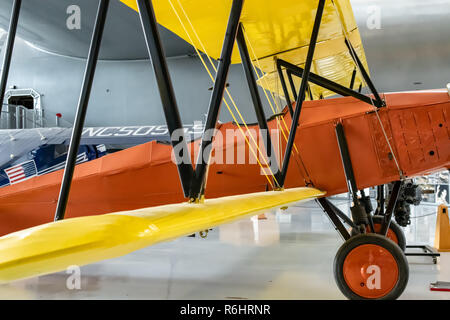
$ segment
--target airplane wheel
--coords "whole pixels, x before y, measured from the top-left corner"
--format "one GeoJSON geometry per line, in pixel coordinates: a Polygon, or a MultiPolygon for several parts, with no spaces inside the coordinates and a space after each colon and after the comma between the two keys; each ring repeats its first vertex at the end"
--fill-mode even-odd
{"type": "Polygon", "coordinates": [[[342,293],[349,299],[362,300],[392,300],[398,298],[403,292],[408,282],[409,274],[409,268],[407,260],[404,254],[398,245],[391,240],[383,236],[376,234],[360,234],[349,239],[341,246],[336,255],[334,262],[334,276],[337,284],[342,293]]]}
{"type": "MultiPolygon", "coordinates": [[[[402,229],[398,224],[393,221],[391,221],[390,226],[388,230],[387,237],[388,238],[395,242],[400,247],[403,252],[405,252],[406,248],[406,238],[402,229]]],[[[380,232],[383,220],[383,216],[373,216],[372,218],[373,220],[375,232],[376,233],[380,232]]],[[[367,230],[368,234],[370,232],[370,228],[368,225],[367,230]]]]}
{"type": "MultiPolygon", "coordinates": [[[[393,241],[400,247],[403,252],[405,252],[406,248],[406,238],[402,229],[398,224],[393,221],[391,221],[390,226],[388,230],[387,237],[388,238],[393,241]]],[[[383,220],[383,216],[374,216],[372,217],[374,225],[375,233],[377,233],[381,231],[381,227],[383,220]]],[[[366,226],[366,232],[369,233],[371,232],[370,226],[366,226]]],[[[351,230],[351,235],[354,236],[358,234],[359,233],[354,232],[354,230],[351,230]]]]}

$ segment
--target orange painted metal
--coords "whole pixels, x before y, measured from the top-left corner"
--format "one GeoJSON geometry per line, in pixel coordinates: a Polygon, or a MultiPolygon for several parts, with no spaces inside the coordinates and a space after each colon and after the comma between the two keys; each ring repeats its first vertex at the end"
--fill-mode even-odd
{"type": "Polygon", "coordinates": [[[390,293],[398,282],[399,270],[396,260],[390,252],[384,248],[380,246],[372,244],[365,244],[357,247],[350,251],[345,259],[343,267],[343,272],[344,278],[348,286],[353,292],[361,297],[369,299],[375,299],[380,298],[390,293]],[[378,284],[375,278],[378,277],[378,284]],[[369,287],[370,284],[374,287],[369,287]]]}
{"type": "MultiPolygon", "coordinates": [[[[390,228],[389,228],[386,237],[391,240],[397,244],[399,243],[398,238],[394,231],[390,228]]],[[[374,223],[374,229],[375,233],[380,234],[382,225],[379,223],[374,223]]],[[[370,225],[366,227],[366,232],[369,233],[371,233],[370,225]]]]}
{"type": "MultiPolygon", "coordinates": [[[[388,106],[376,114],[373,107],[351,97],[305,102],[295,140],[298,154],[294,149],[286,181],[286,188],[303,186],[309,181],[317,188],[327,192],[327,196],[346,192],[347,188],[335,132],[335,123],[342,121],[347,139],[357,184],[360,189],[382,184],[401,179],[395,159],[406,178],[450,168],[450,98],[446,90],[384,94],[388,106]],[[391,146],[386,142],[385,133],[391,146]]],[[[176,166],[171,160],[172,148],[168,145],[155,142],[150,142],[76,166],[66,217],[87,216],[181,202],[185,200],[182,193],[176,166]]],[[[257,162],[249,163],[250,151],[236,125],[228,123],[220,125],[219,130],[224,138],[214,141],[213,157],[217,161],[209,167],[206,197],[210,198],[264,191],[270,187],[257,162]],[[246,152],[245,162],[238,158],[239,150],[246,152]],[[227,136],[227,131],[235,134],[227,136]]],[[[52,221],[62,177],[62,170],[0,189],[0,236],[5,234],[52,221]]],[[[199,141],[191,143],[191,157],[195,160],[199,141]]],[[[257,126],[249,126],[260,142],[257,126]]],[[[271,129],[277,129],[277,121],[273,120],[268,123],[271,129]]],[[[281,142],[279,148],[283,151],[286,144],[280,132],[281,142]]],[[[291,123],[288,112],[284,118],[289,128],[291,123]]],[[[275,141],[280,140],[273,135],[275,141]]]]}

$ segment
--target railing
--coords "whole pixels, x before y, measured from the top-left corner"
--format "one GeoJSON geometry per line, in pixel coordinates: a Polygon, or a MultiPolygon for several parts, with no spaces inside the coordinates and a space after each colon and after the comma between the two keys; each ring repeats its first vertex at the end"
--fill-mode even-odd
{"type": "Polygon", "coordinates": [[[55,127],[64,127],[68,128],[73,127],[71,123],[59,117],[56,118],[55,122],[48,121],[48,119],[43,118],[41,114],[33,110],[28,109],[23,106],[17,105],[8,104],[4,104],[0,119],[0,129],[30,129],[34,128],[55,127]]]}
{"type": "Polygon", "coordinates": [[[35,128],[39,128],[44,126],[42,118],[33,110],[28,109],[23,106],[18,105],[4,104],[3,110],[1,115],[0,124],[0,129],[18,129],[35,128]]]}
{"type": "Polygon", "coordinates": [[[56,127],[71,128],[73,127],[73,124],[66,120],[61,117],[63,116],[57,115],[56,114],[56,119],[55,123],[56,127]]]}

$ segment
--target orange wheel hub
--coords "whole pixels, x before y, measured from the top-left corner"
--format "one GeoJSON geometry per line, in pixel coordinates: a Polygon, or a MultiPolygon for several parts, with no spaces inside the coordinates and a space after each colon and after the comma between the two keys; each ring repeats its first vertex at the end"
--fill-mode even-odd
{"type": "Polygon", "coordinates": [[[357,247],[349,252],[345,259],[343,267],[343,276],[348,286],[353,292],[361,297],[369,299],[375,299],[380,298],[388,294],[393,290],[397,283],[399,278],[399,269],[396,261],[393,255],[386,249],[378,245],[372,244],[365,244],[357,247]]]}
{"type": "MultiPolygon", "coordinates": [[[[393,241],[397,244],[399,244],[398,238],[394,231],[390,228],[389,227],[387,234],[387,238],[388,238],[393,241]]],[[[382,225],[378,223],[374,223],[375,234],[376,233],[380,233],[382,225]]],[[[367,226],[366,228],[366,232],[369,233],[371,232],[370,226],[367,226]]]]}

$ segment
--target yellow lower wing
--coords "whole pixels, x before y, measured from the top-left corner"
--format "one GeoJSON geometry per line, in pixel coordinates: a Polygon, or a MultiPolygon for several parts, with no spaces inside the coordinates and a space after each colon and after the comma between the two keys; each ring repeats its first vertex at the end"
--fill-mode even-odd
{"type": "Polygon", "coordinates": [[[173,239],[237,220],[262,211],[302,200],[306,200],[320,197],[325,194],[317,189],[309,188],[296,188],[283,191],[275,191],[242,195],[206,200],[201,204],[195,204],[183,203],[110,214],[77,218],[47,224],[10,234],[0,238],[0,282],[7,282],[65,270],[68,266],[75,265],[80,266],[103,260],[121,256],[142,248],[164,241],[173,239]]]}

